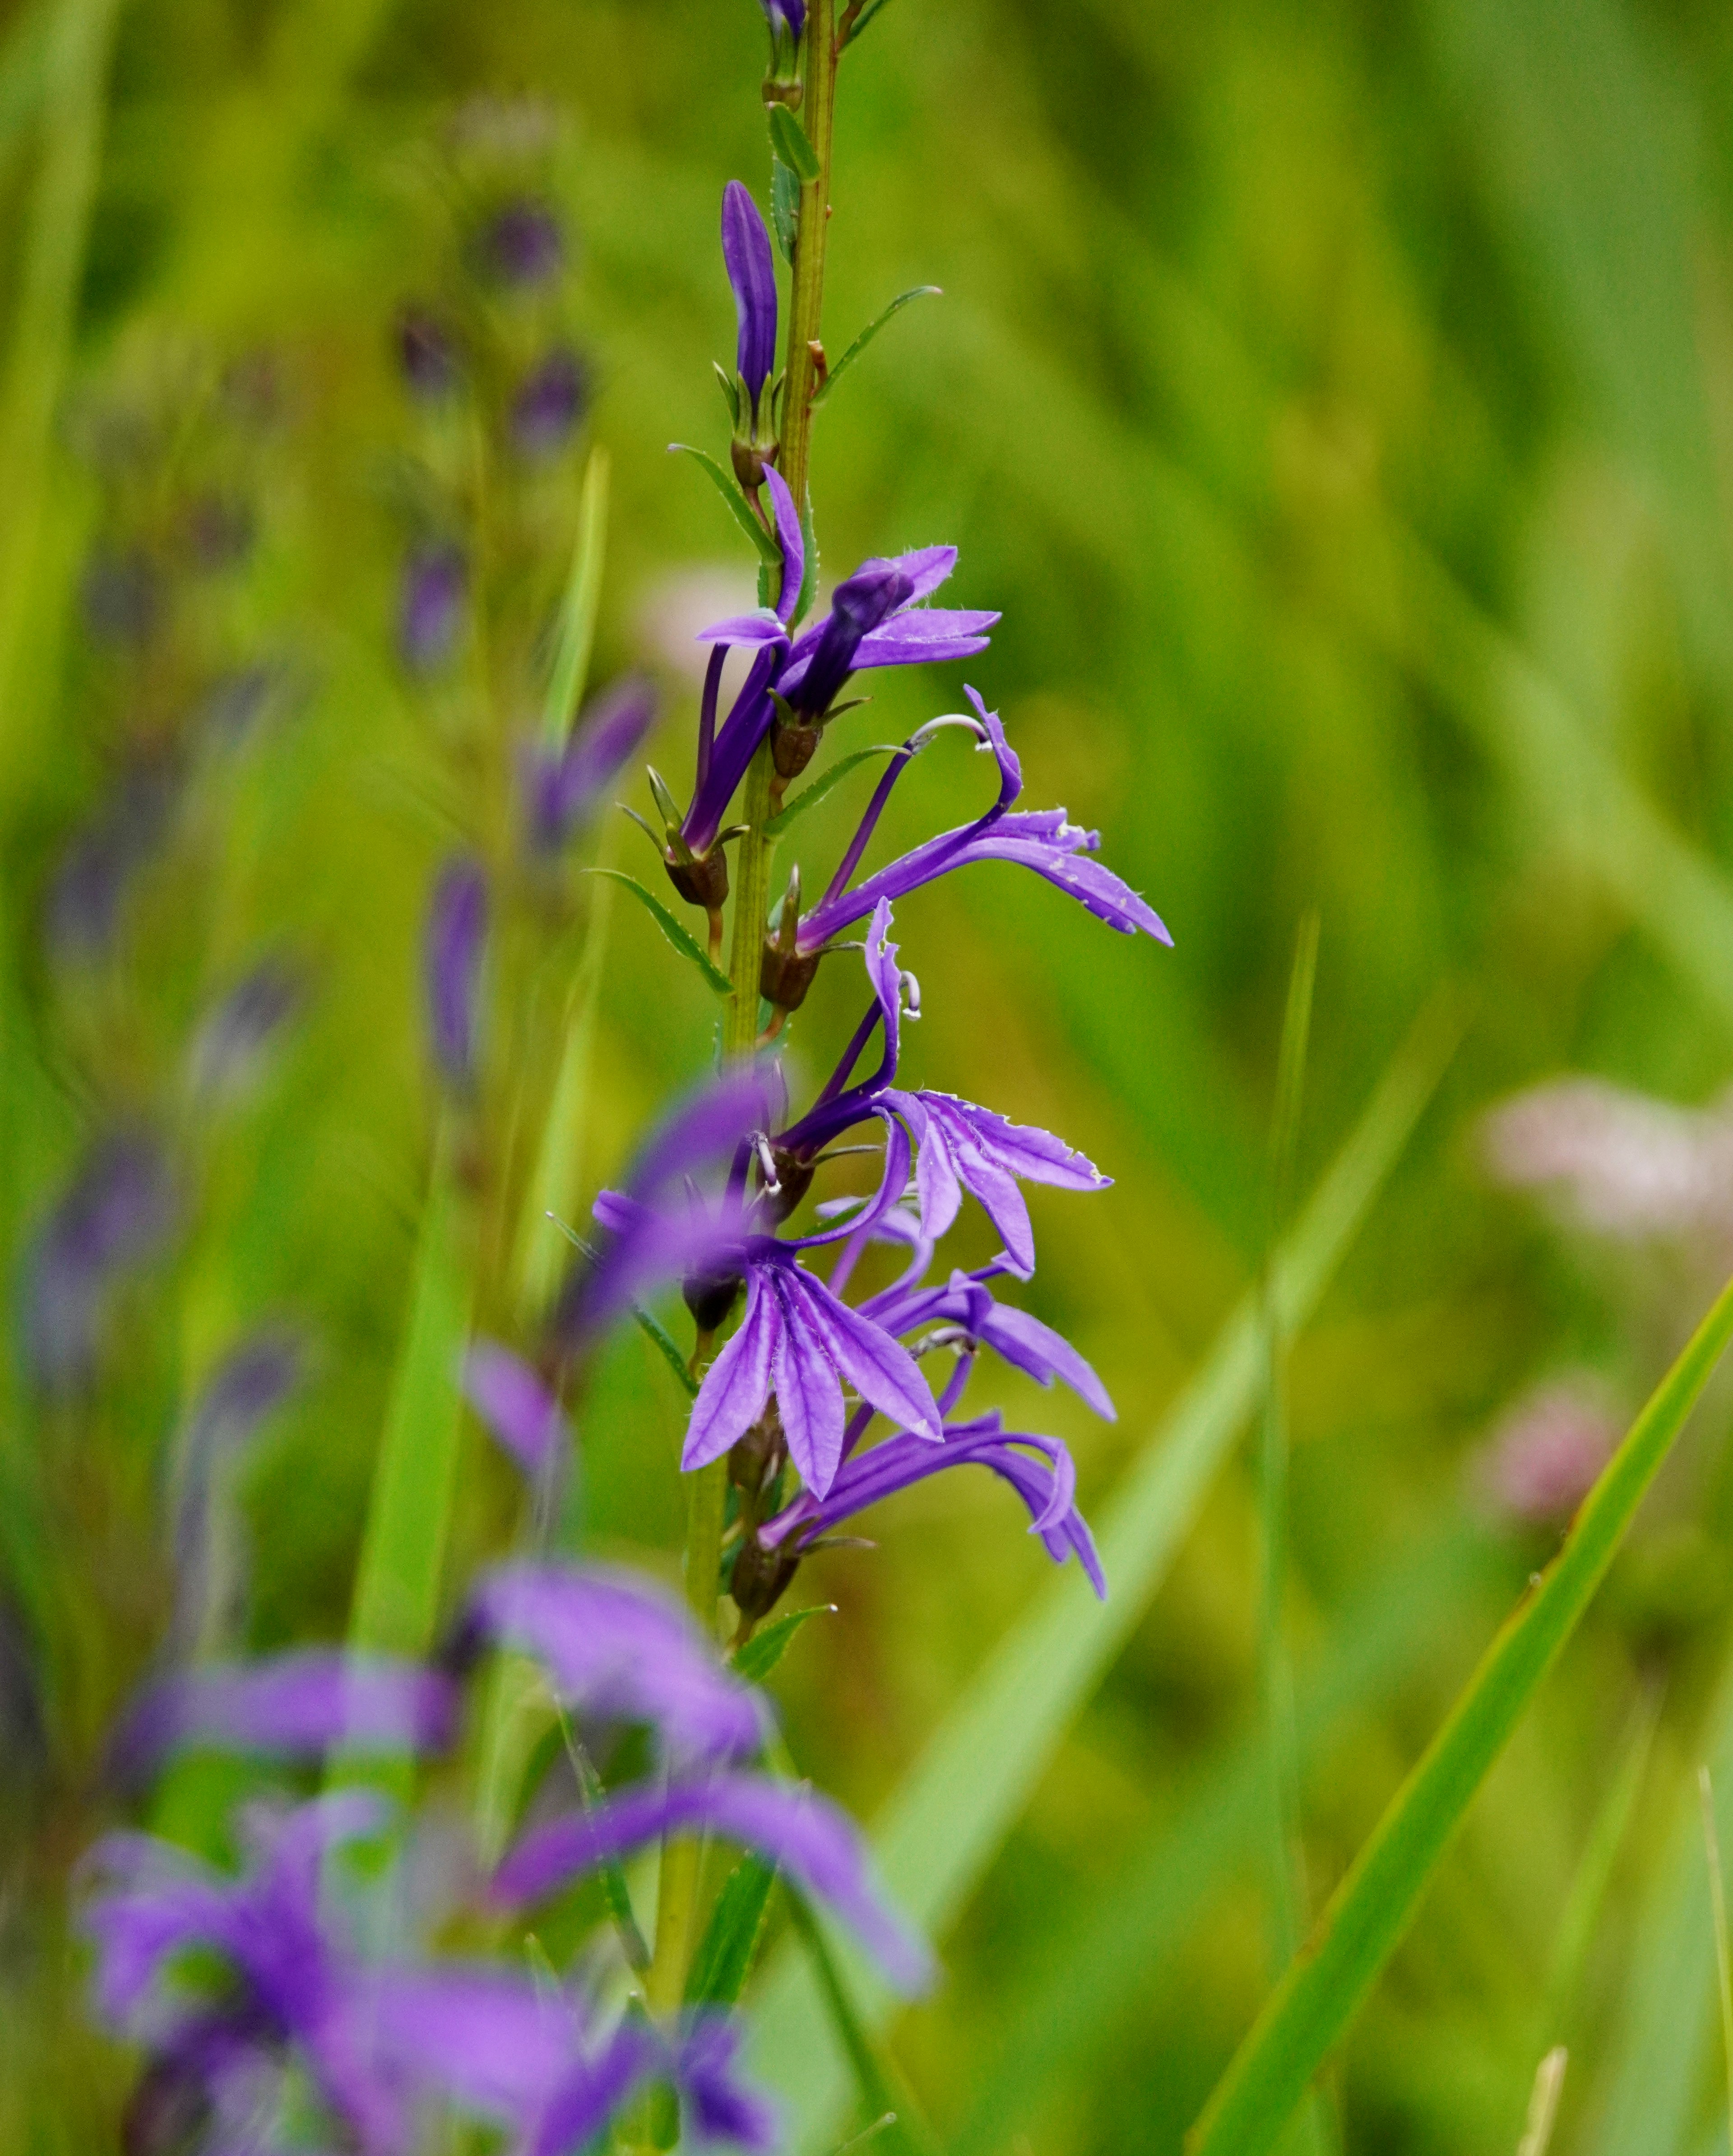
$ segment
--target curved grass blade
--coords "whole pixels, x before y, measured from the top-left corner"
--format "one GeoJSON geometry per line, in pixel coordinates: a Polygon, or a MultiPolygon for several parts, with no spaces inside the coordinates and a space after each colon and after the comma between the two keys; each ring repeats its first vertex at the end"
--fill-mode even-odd
{"type": "Polygon", "coordinates": [[[878,744],[854,752],[829,767],[764,825],[766,834],[781,838],[798,818],[823,798],[851,769],[876,756],[897,754],[896,744],[878,744]]]}
{"type": "Polygon", "coordinates": [[[651,915],[674,949],[696,966],[710,988],[720,995],[731,995],[732,983],[664,904],[628,872],[595,865],[582,872],[609,879],[631,891],[651,915]]]}
{"type": "Polygon", "coordinates": [[[688,1979],[685,1997],[688,2005],[733,2006],[740,1997],[764,1931],[771,1895],[777,1878],[777,1866],[750,1855],[730,1876],[716,1901],[688,1979]]]}
{"type": "Polygon", "coordinates": [[[633,1305],[633,1314],[638,1325],[667,1363],[688,1398],[695,1399],[700,1381],[694,1376],[675,1341],[654,1314],[640,1305],[633,1305]]]}
{"type": "MultiPolygon", "coordinates": [[[[1091,1602],[1069,1573],[1054,1575],[996,1648],[978,1677],[939,1728],[874,1828],[873,1842],[882,1878],[898,1905],[931,1934],[943,1934],[986,1871],[1071,1722],[1141,1620],[1258,1399],[1264,1374],[1259,1299],[1254,1290],[1230,1317],[1197,1376],[1151,1435],[1105,1512],[1098,1543],[1111,1591],[1105,1604],[1091,1602]]],[[[1276,1273],[1279,1307],[1291,1334],[1309,1317],[1404,1147],[1460,1039],[1462,1019],[1452,999],[1441,998],[1420,1019],[1280,1252],[1276,1273]]],[[[756,2004],[751,2041],[754,2069],[783,2097],[790,2149],[823,2146],[847,2094],[847,2066],[828,2038],[823,2008],[808,1973],[792,1955],[773,1955],[756,2004]]],[[[869,2022],[889,2020],[895,2002],[858,1959],[848,1964],[869,2022]]]]}
{"type": "Polygon", "coordinates": [[[557,643],[543,717],[543,734],[556,747],[566,742],[587,685],[600,597],[609,490],[610,465],[606,450],[598,445],[591,451],[581,492],[572,564],[561,609],[557,643]]]}
{"type": "Polygon", "coordinates": [[[694,458],[710,477],[738,525],[752,542],[763,565],[772,572],[780,567],[781,555],[776,542],[754,516],[749,504],[715,459],[700,449],[684,444],[670,444],[669,453],[681,453],[694,458]]]}
{"type": "Polygon", "coordinates": [[[1425,1887],[1469,1805],[1599,1584],[1637,1509],[1733,1333],[1733,1283],[1729,1283],[1644,1409],[1582,1507],[1561,1548],[1500,1632],[1444,1726],[1408,1778],[1327,1907],[1305,1954],[1290,1969],[1207,2105],[1187,2146],[1197,2156],[1259,2156],[1274,2147],[1310,2079],[1346,2026],[1405,1932],[1425,1887]]]}
{"type": "Polygon", "coordinates": [[[925,285],[910,289],[896,297],[858,336],[828,372],[825,380],[810,399],[815,409],[825,402],[840,378],[876,336],[903,307],[921,296],[942,296],[942,288],[925,285]]]}
{"type": "Polygon", "coordinates": [[[735,1671],[751,1683],[761,1683],[779,1663],[795,1635],[809,1620],[822,1614],[836,1614],[836,1604],[816,1604],[788,1612],[754,1634],[731,1657],[735,1671]]]}

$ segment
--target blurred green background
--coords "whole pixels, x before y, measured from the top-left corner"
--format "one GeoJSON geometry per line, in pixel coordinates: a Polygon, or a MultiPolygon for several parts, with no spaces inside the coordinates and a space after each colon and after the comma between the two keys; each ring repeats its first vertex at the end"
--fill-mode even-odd
{"type": "MultiPolygon", "coordinates": [[[[819,416],[813,495],[828,573],[869,553],[954,541],[952,592],[1004,610],[991,651],[968,667],[879,684],[862,739],[895,739],[975,681],[1023,759],[1028,806],[1062,801],[1172,929],[1172,953],[1108,935],[1052,891],[982,869],[905,904],[904,960],[920,975],[914,1077],[1051,1127],[1115,1178],[1099,1199],[1034,1194],[1041,1267],[1024,1300],[1091,1358],[1120,1407],[1110,1429],[1069,1398],[987,1386],[1074,1446],[1086,1508],[1103,1500],[1257,1276],[1277,1045],[1295,929],[1322,914],[1314,1042],[1299,1145],[1307,1188],[1344,1138],[1418,1014],[1453,990],[1469,1014],[1464,1042],[1414,1142],[1294,1356],[1289,1623],[1304,1740],[1305,1845],[1314,1904],[1340,1876],[1555,1531],[1502,1521],[1472,1464],[1490,1424],[1531,1383],[1568,1364],[1628,1412],[1714,1283],[1560,1234],[1526,1200],[1490,1188],[1475,1142],[1480,1113],[1514,1087],[1586,1070],[1689,1104],[1729,1078],[1733,1024],[1733,28],[1725,9],[1616,0],[895,0],[842,70],[826,332],[835,352],[892,295],[921,281],[945,289],[898,320],[819,416]]],[[[166,1590],[139,1553],[153,1463],[202,1374],[246,1325],[280,1317],[314,1342],[311,1378],[250,1462],[249,1639],[258,1647],[341,1631],[395,1346],[434,1116],[423,1037],[418,937],[448,826],[436,702],[396,664],[396,583],[410,416],[393,366],[396,310],[438,275],[444,242],[438,149],[456,111],[482,95],[539,100],[552,184],[577,239],[572,316],[614,475],[597,677],[637,663],[663,671],[669,696],[654,758],[683,787],[695,690],[671,669],[679,579],[751,565],[679,441],[725,439],[709,362],[732,349],[715,239],[725,179],[767,180],[762,34],[749,0],[78,0],[10,11],[0,63],[0,812],[5,1131],[0,1228],[11,1277],[93,1131],[159,1108],[179,1044],[210,998],[261,952],[281,950],[310,986],[287,1045],[256,1095],[226,1120],[193,1116],[199,1151],[194,1225],[128,1290],[100,1401],[44,1408],[15,1355],[3,1394],[4,1544],[24,1697],[48,1687],[59,1792],[44,1816],[26,1704],[12,1709],[1,1960],[7,2146],[107,2146],[120,2073],[56,2020],[68,1950],[44,1908],[103,1804],[90,1794],[100,1728],[148,1653],[166,1590]],[[45,913],[64,851],[192,679],[267,661],[272,705],[218,760],[174,870],[129,898],[126,1008],[68,978],[45,913]],[[115,534],[155,530],[162,485],[241,489],[257,531],[245,561],[173,600],[185,677],[144,680],[92,642],[90,566],[115,534]],[[156,429],[141,463],[103,447],[116,425],[156,429]]],[[[1355,2152],[1513,2148],[1544,2043],[1573,2053],[1558,2146],[1695,2152],[1720,2144],[1700,1858],[1693,1870],[1698,1760],[1733,1747],[1733,1476],[1715,1394],[1358,2025],[1331,2083],[1341,2145],[1355,2152]],[[1582,1867],[1649,1705],[1659,1707],[1601,1896],[1582,1867]]],[[[1255,1771],[1259,1486],[1248,1445],[1216,1477],[1190,1534],[944,1943],[948,1979],[896,2050],[941,2144],[971,2152],[1174,2150],[1270,1983],[1266,1846],[1247,1779],[1255,1771]]],[[[838,1605],[777,1680],[802,1764],[870,1820],[996,1639],[1046,1584],[1005,1491],[948,1478],[905,1499],[802,1586],[838,1605]]],[[[615,1168],[659,1102],[706,1066],[714,1008],[635,909],[618,909],[582,1180],[615,1168]]],[[[588,1526],[595,1546],[671,1568],[679,1400],[635,1335],[610,1353],[584,1430],[588,1526]]],[[[961,819],[982,799],[981,771],[953,742],[923,760],[894,805],[893,839],[961,819]]],[[[821,1078],[854,1019],[858,983],[828,968],[793,1033],[792,1067],[821,1078]]],[[[581,462],[549,480],[543,507],[556,588],[569,547],[581,462]]],[[[961,1261],[991,1254],[985,1222],[965,1219],[961,1261]]]]}

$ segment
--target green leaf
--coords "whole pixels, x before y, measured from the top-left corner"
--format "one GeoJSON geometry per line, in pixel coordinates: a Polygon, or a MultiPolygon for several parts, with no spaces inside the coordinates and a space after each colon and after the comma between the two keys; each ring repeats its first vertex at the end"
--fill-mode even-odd
{"type": "Polygon", "coordinates": [[[942,296],[942,289],[936,286],[920,286],[902,293],[862,331],[828,372],[824,382],[809,400],[815,409],[826,401],[838,380],[886,324],[907,305],[921,296],[942,296]]]}
{"type": "Polygon", "coordinates": [[[1258,2156],[1277,2146],[1293,2107],[1402,1938],[1426,1885],[1488,1774],[1597,1589],[1634,1515],[1733,1333],[1733,1283],[1729,1283],[1654,1394],[1580,1509],[1561,1548],[1500,1631],[1448,1720],[1406,1781],[1326,1908],[1305,1955],[1294,1964],[1215,2090],[1187,2145],[1196,2156],[1258,2156]]]}
{"type": "Polygon", "coordinates": [[[684,444],[671,444],[669,452],[684,454],[695,459],[712,480],[737,523],[753,544],[765,566],[774,570],[780,566],[780,552],[773,537],[762,527],[741,492],[717,461],[703,449],[684,444]]]}
{"type": "MultiPolygon", "coordinates": [[[[941,1935],[962,1907],[1016,1820],[1066,1731],[1142,1616],[1262,1391],[1263,1364],[1260,1299],[1254,1290],[1233,1314],[1192,1383],[1148,1437],[1106,1508],[1097,1539],[1112,1592],[1106,1604],[1094,1603],[1071,1568],[1054,1575],[995,1649],[978,1677],[946,1717],[874,1827],[873,1846],[892,1899],[931,1935],[941,1935]]],[[[1279,1308],[1290,1335],[1308,1318],[1407,1141],[1460,1036],[1459,1016],[1442,1001],[1428,1012],[1391,1066],[1352,1135],[1282,1247],[1275,1274],[1279,1308]]],[[[754,2069],[783,2097],[791,2150],[818,2145],[829,2133],[847,2084],[812,1979],[796,1958],[773,1955],[759,1994],[751,2043],[754,2069]]],[[[863,1979],[869,2015],[887,2019],[895,2002],[870,1976],[863,1979]]]]}
{"type": "Polygon", "coordinates": [[[828,767],[764,826],[767,836],[780,838],[802,814],[821,801],[852,768],[877,756],[897,754],[898,744],[879,744],[855,751],[828,767]]]}
{"type": "Polygon", "coordinates": [[[685,1996],[688,2005],[734,2005],[742,1991],[766,1924],[770,1897],[777,1878],[776,1866],[751,1855],[731,1874],[716,1901],[688,1978],[685,1996]]]}
{"type": "Polygon", "coordinates": [[[543,716],[543,736],[554,747],[563,745],[571,729],[586,687],[599,602],[604,555],[610,469],[607,452],[598,445],[591,451],[580,497],[577,530],[571,570],[561,605],[556,653],[543,716]]]}
{"type": "Polygon", "coordinates": [[[700,1382],[694,1377],[677,1344],[659,1321],[647,1308],[633,1304],[633,1314],[640,1328],[660,1353],[688,1397],[695,1399],[700,1382]]]}
{"type": "Polygon", "coordinates": [[[804,553],[802,578],[791,621],[791,628],[797,629],[815,601],[819,576],[819,555],[809,486],[801,506],[801,523],[804,553]]]}
{"type": "Polygon", "coordinates": [[[770,135],[776,158],[792,171],[803,185],[815,184],[821,178],[823,168],[817,154],[797,117],[787,105],[777,101],[768,107],[770,135]]]}
{"type": "Polygon", "coordinates": [[[779,249],[787,264],[792,269],[798,228],[800,183],[798,176],[779,157],[773,154],[772,181],[772,223],[779,249]]]}
{"type": "Polygon", "coordinates": [[[734,1671],[749,1682],[761,1683],[779,1662],[797,1631],[813,1618],[823,1614],[835,1614],[836,1605],[818,1604],[787,1612],[754,1634],[731,1657],[734,1671]]]}
{"type": "Polygon", "coordinates": [[[846,21],[839,38],[838,51],[846,49],[856,41],[868,26],[889,5],[889,0],[867,0],[867,3],[852,22],[846,21]]]}
{"type": "Polygon", "coordinates": [[[652,916],[672,947],[698,968],[710,987],[720,995],[731,994],[731,983],[686,928],[661,901],[627,872],[602,866],[594,866],[582,871],[585,874],[608,878],[631,891],[652,916]]]}

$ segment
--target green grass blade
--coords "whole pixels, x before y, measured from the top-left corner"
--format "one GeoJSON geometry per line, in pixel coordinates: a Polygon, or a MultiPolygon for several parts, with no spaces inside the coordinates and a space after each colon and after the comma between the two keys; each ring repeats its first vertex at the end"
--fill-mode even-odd
{"type": "Polygon", "coordinates": [[[828,373],[824,382],[810,400],[815,408],[823,404],[838,381],[884,326],[908,304],[923,296],[942,296],[941,288],[932,285],[912,288],[898,295],[862,330],[828,373]]]}
{"type": "Polygon", "coordinates": [[[714,457],[695,446],[682,444],[672,444],[669,451],[684,454],[695,459],[713,481],[737,524],[752,542],[764,567],[773,572],[780,567],[782,553],[775,540],[757,521],[745,498],[714,457]]]}
{"type": "Polygon", "coordinates": [[[750,1856],[730,1876],[716,1901],[689,1975],[685,1995],[688,2005],[731,2006],[739,1999],[762,1935],[777,1872],[775,1866],[750,1856]]]}
{"type": "Polygon", "coordinates": [[[587,686],[600,598],[607,526],[610,468],[607,451],[598,445],[591,450],[580,496],[577,531],[571,572],[561,611],[557,643],[543,717],[543,735],[556,747],[566,742],[587,686]]]}
{"type": "Polygon", "coordinates": [[[1730,2135],[1730,2147],[1733,2147],[1733,1958],[1730,1958],[1725,1893],[1710,1771],[1705,1764],[1699,1768],[1698,1779],[1715,1937],[1718,1996],[1720,2013],[1730,2135]]]}
{"type": "Polygon", "coordinates": [[[455,1481],[461,1420],[459,1365],[469,1326],[472,1289],[464,1202],[454,1176],[449,1141],[443,1137],[436,1152],[415,1263],[406,1329],[392,1384],[361,1550],[350,1635],[356,1647],[412,1656],[423,1656],[432,1643],[438,1614],[441,1576],[455,1481]]]}
{"type": "Polygon", "coordinates": [[[1405,1931],[1425,1887],[1474,1796],[1592,1596],[1639,1505],[1733,1332],[1733,1284],[1729,1284],[1646,1406],[1583,1505],[1561,1550],[1500,1632],[1445,1725],[1406,1782],[1326,1909],[1305,1956],[1291,1968],[1206,2107],[1189,2145],[1197,2156],[1256,2156],[1274,2147],[1310,2079],[1352,2017],[1405,1931]]]}
{"type": "Polygon", "coordinates": [[[846,2053],[856,2086],[861,2112],[879,2130],[881,2146],[903,2151],[905,2156],[939,2156],[938,2145],[895,2064],[877,2043],[870,2021],[863,2015],[854,1996],[837,1948],[827,1937],[821,1919],[797,1895],[788,1897],[792,1928],[808,1958],[833,2029],[846,2053]]]}
{"type": "MultiPolygon", "coordinates": [[[[942,1933],[961,1910],[1020,1813],[1064,1732],[1141,1618],[1257,1399],[1262,1381],[1261,1323],[1255,1291],[1229,1318],[1205,1364],[1148,1440],[1102,1516],[1099,1544],[1111,1590],[1105,1605],[1093,1603],[1069,1571],[1050,1579],[946,1718],[874,1827],[874,1852],[891,1897],[930,1933],[942,1933]]],[[[1428,1013],[1391,1066],[1356,1127],[1283,1247],[1275,1275],[1283,1322],[1293,1331],[1309,1317],[1407,1141],[1460,1036],[1458,1015],[1440,1004],[1428,1013]]],[[[783,2098],[791,2149],[818,2143],[846,2095],[846,2071],[826,2035],[823,2010],[808,1974],[792,1956],[774,1956],[758,1999],[751,2043],[754,2068],[783,2098]]],[[[869,2016],[888,2019],[894,2002],[864,1975],[856,1981],[869,2016]]]]}
{"type": "Polygon", "coordinates": [[[583,873],[611,880],[630,891],[648,911],[671,946],[698,968],[707,983],[718,995],[731,996],[733,986],[728,978],[667,906],[638,880],[625,871],[599,866],[589,869],[583,873]]]}
{"type": "Polygon", "coordinates": [[[1569,2055],[1563,2046],[1557,2046],[1545,2056],[1536,2072],[1524,2134],[1518,2147],[1517,2156],[1545,2156],[1550,2144],[1569,2055]]]}

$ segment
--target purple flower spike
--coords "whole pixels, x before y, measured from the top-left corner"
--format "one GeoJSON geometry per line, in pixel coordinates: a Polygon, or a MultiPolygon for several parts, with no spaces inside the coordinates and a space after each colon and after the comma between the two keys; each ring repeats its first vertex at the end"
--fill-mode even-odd
{"type": "Polygon", "coordinates": [[[479,1635],[541,1661],[563,1704],[600,1719],[649,1722],[659,1731],[669,1755],[689,1762],[750,1757],[764,1741],[763,1714],[756,1692],[722,1667],[683,1609],[630,1574],[595,1567],[520,1564],[500,1567],[486,1576],[473,1596],[464,1635],[479,1635]]]}
{"type": "Polygon", "coordinates": [[[548,457],[561,447],[583,413],[588,398],[587,376],[581,359],[567,346],[556,346],[536,366],[518,390],[511,407],[510,428],[513,442],[520,454],[532,460],[548,457]]]}
{"type": "Polygon", "coordinates": [[[484,1339],[474,1342],[463,1361],[461,1389],[501,1446],[531,1480],[571,1445],[571,1431],[558,1403],[536,1372],[517,1354],[497,1342],[484,1339]]]}
{"type": "Polygon", "coordinates": [[[513,1907],[543,1899],[578,1874],[671,1832],[700,1827],[770,1857],[805,1893],[832,1907],[852,1927],[900,1989],[915,1994],[931,1979],[928,1951],[886,1909],[872,1887],[859,1832],[840,1809],[808,1790],[756,1776],[718,1773],[705,1781],[656,1789],[638,1787],[530,1832],[508,1853],[494,1877],[494,1898],[513,1907]]]}
{"type": "Polygon", "coordinates": [[[842,1387],[845,1382],[880,1412],[936,1442],[941,1435],[931,1395],[912,1358],[887,1333],[839,1301],[822,1281],[795,1264],[786,1246],[766,1241],[756,1246],[763,1255],[748,1269],[748,1301],[741,1327],[710,1367],[694,1405],[682,1458],[682,1468],[690,1472],[723,1455],[760,1417],[774,1391],[790,1455],[806,1484],[821,1495],[828,1489],[841,1462],[844,1430],[842,1387]]]}
{"type": "Polygon", "coordinates": [[[442,667],[454,654],[464,624],[468,585],[468,565],[462,550],[452,542],[433,542],[417,547],[405,562],[399,604],[398,647],[403,664],[412,672],[423,675],[442,667]]]}
{"type": "Polygon", "coordinates": [[[774,370],[777,327],[777,296],[769,234],[749,189],[737,181],[730,181],[724,190],[721,223],[721,239],[726,269],[735,300],[738,321],[737,370],[756,410],[764,383],[774,370]]]}
{"type": "Polygon", "coordinates": [[[426,950],[427,976],[433,1050],[437,1065],[448,1081],[462,1091],[474,1084],[477,1042],[477,1006],[487,926],[488,899],[486,880],[478,862],[460,855],[446,863],[436,884],[429,913],[426,950]]]}
{"type": "Polygon", "coordinates": [[[759,1532],[761,1542],[775,1548],[792,1536],[799,1549],[884,1499],[948,1468],[972,1465],[987,1467],[1015,1488],[1031,1515],[1030,1532],[1038,1534],[1055,1563],[1075,1555],[1100,1599],[1105,1599],[1106,1585],[1092,1536],[1074,1504],[1074,1471],[1068,1450],[1058,1440],[1028,1433],[1004,1431],[996,1412],[966,1423],[946,1424],[944,1445],[938,1448],[903,1434],[850,1457],[824,1498],[808,1491],[759,1532]]]}
{"type": "Polygon", "coordinates": [[[584,711],[562,749],[551,751],[536,744],[526,750],[522,767],[524,818],[531,850],[542,859],[557,855],[582,824],[587,819],[623,767],[633,755],[654,722],[659,705],[657,688],[646,676],[626,675],[599,694],[584,711]]]}
{"type": "Polygon", "coordinates": [[[281,1758],[317,1758],[340,1743],[354,1751],[385,1755],[442,1750],[451,1738],[455,1694],[449,1680],[418,1665],[315,1648],[251,1664],[206,1666],[167,1680],[148,1691],[127,1716],[114,1746],[115,1769],[127,1782],[142,1781],[173,1753],[200,1748],[281,1758]]]}

